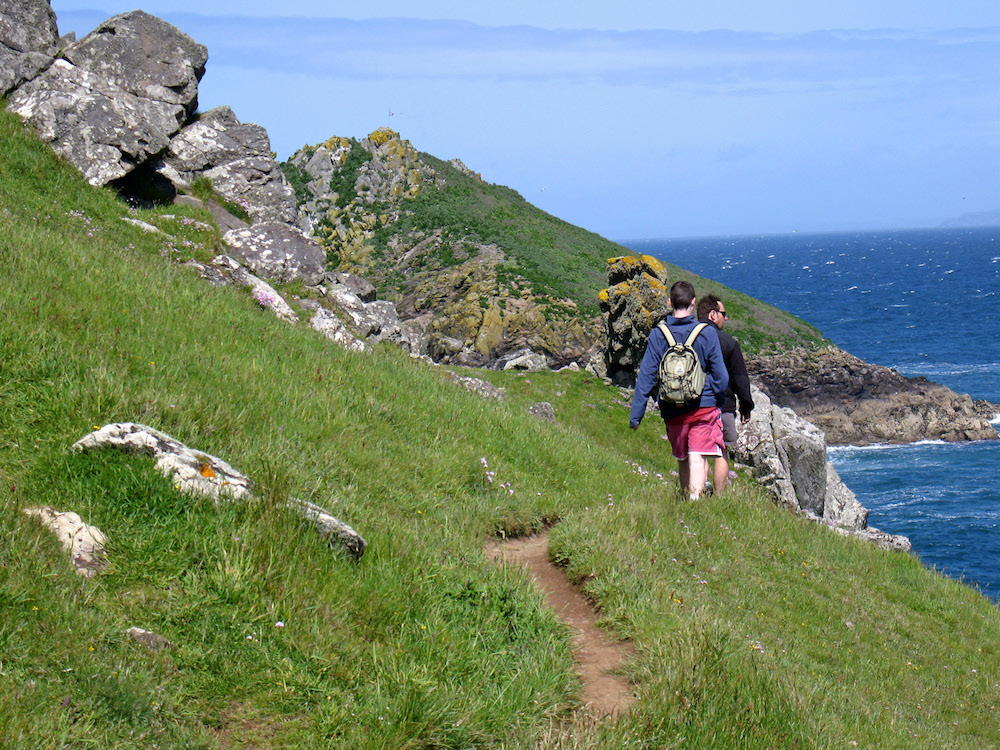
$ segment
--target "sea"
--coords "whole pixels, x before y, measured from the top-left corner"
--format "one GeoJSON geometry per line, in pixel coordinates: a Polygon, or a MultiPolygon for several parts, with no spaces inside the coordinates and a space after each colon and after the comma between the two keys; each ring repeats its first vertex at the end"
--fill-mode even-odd
{"type": "MultiPolygon", "coordinates": [[[[635,251],[687,269],[791,313],[817,327],[831,342],[865,361],[894,368],[907,376],[923,376],[970,397],[1000,403],[1000,227],[772,235],[683,239],[642,239],[621,243],[635,251]]],[[[923,564],[975,587],[995,602],[1000,602],[1000,440],[956,444],[930,440],[912,444],[829,448],[828,457],[844,481],[870,511],[869,525],[890,533],[907,535],[923,564]]],[[[999,414],[992,423],[1000,430],[999,414]]]]}

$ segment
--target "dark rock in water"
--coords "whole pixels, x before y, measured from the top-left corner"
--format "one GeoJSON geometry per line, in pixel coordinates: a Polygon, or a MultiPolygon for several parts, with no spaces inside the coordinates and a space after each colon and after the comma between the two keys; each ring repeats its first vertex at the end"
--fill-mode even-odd
{"type": "Polygon", "coordinates": [[[0,96],[4,96],[17,87],[36,76],[52,63],[58,42],[58,34],[56,17],[47,0],[1,0],[0,5],[0,96]]]}
{"type": "Polygon", "coordinates": [[[926,439],[953,441],[997,439],[997,431],[968,395],[958,394],[944,386],[921,378],[906,378],[893,369],[867,363],[835,346],[817,350],[795,349],[780,354],[757,356],[747,363],[752,380],[776,403],[789,408],[818,426],[825,433],[830,444],[908,443],[926,439]]]}

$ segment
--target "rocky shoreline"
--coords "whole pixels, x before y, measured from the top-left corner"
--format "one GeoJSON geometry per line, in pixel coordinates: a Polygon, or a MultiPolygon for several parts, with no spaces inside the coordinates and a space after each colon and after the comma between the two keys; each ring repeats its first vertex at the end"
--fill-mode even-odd
{"type": "Polygon", "coordinates": [[[989,422],[1000,412],[1000,405],[979,401],[921,377],[907,378],[894,369],[868,363],[834,346],[813,350],[798,349],[755,357],[747,362],[751,379],[776,403],[791,409],[820,428],[831,445],[867,445],[875,443],[904,444],[928,439],[952,442],[998,439],[997,429],[989,422]]]}

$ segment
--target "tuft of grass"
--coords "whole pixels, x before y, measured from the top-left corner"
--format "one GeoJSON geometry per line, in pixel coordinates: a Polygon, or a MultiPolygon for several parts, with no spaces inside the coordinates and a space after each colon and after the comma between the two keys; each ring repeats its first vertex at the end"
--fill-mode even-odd
{"type": "Polygon", "coordinates": [[[25,748],[96,747],[635,748],[661,747],[964,748],[1000,745],[1000,613],[974,590],[925,569],[915,557],[882,552],[786,514],[743,476],[726,495],[694,504],[680,500],[662,431],[652,418],[634,433],[627,427],[627,395],[584,373],[473,373],[506,388],[504,403],[486,402],[456,386],[444,373],[384,345],[363,353],[348,353],[303,327],[280,322],[236,289],[214,289],[161,254],[162,239],[120,219],[162,222],[163,210],[129,212],[110,191],[93,189],[28,133],[16,116],[0,115],[0,344],[0,745],[25,748]],[[491,536],[532,532],[553,524],[551,553],[600,609],[607,631],[635,647],[627,669],[640,699],[630,715],[597,725],[578,717],[579,687],[569,635],[521,571],[493,566],[482,551],[491,536]],[[146,456],[69,453],[71,443],[109,421],[140,421],[229,462],[254,480],[256,501],[218,504],[179,493],[146,456]],[[108,534],[107,568],[94,579],[80,580],[57,541],[22,509],[40,505],[75,511],[108,534]],[[361,531],[371,546],[357,563],[337,552],[283,505],[289,496],[313,500],[361,531]],[[128,627],[151,629],[173,645],[152,653],[124,634],[128,627]],[[556,425],[536,420],[526,409],[544,399],[555,407],[556,425]]]}

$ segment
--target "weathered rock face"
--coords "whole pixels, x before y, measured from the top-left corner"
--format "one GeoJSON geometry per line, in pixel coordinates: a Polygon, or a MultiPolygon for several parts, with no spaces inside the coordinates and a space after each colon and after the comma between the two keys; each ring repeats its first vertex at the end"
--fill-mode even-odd
{"type": "Polygon", "coordinates": [[[56,17],[47,0],[0,0],[0,96],[5,96],[16,87],[35,77],[52,63],[56,52],[58,37],[56,17]]]}
{"type": "Polygon", "coordinates": [[[172,25],[141,10],[137,10],[116,16],[104,22],[82,40],[65,51],[65,57],[73,65],[100,75],[127,92],[141,98],[179,108],[174,117],[178,128],[197,107],[198,82],[204,74],[208,55],[206,48],[172,25]]]}
{"type": "Polygon", "coordinates": [[[186,191],[197,178],[207,178],[222,197],[245,208],[253,222],[281,222],[293,224],[297,219],[295,194],[272,155],[269,137],[265,129],[254,123],[242,124],[229,107],[219,107],[204,114],[173,137],[158,169],[175,187],[186,191]]]}
{"type": "Polygon", "coordinates": [[[773,404],[757,387],[751,387],[755,406],[750,421],[742,425],[733,458],[752,467],[759,482],[769,490],[779,504],[814,519],[822,521],[839,531],[863,538],[887,549],[908,550],[911,546],[905,537],[889,535],[867,526],[868,511],[857,500],[854,494],[844,485],[836,471],[826,458],[826,441],[822,431],[790,410],[773,404]]]}
{"type": "Polygon", "coordinates": [[[166,149],[169,137],[177,132],[197,106],[197,84],[203,74],[207,56],[206,49],[169,24],[140,10],[111,18],[78,43],[71,45],[44,73],[19,87],[10,98],[9,108],[31,122],[42,139],[82,172],[91,184],[103,185],[126,176],[138,165],[166,149]]]}
{"type": "Polygon", "coordinates": [[[907,378],[892,369],[867,363],[835,347],[818,350],[793,350],[776,355],[758,356],[747,363],[751,377],[774,401],[792,409],[821,428],[831,444],[906,443],[924,439],[940,439],[948,441],[997,439],[997,431],[969,396],[957,394],[946,387],[921,378],[907,378]]]}
{"type": "Polygon", "coordinates": [[[294,226],[277,222],[268,222],[227,232],[223,238],[226,243],[240,259],[245,262],[253,273],[280,282],[301,280],[308,285],[315,285],[322,281],[325,271],[325,253],[318,243],[306,236],[294,226]]]}
{"type": "Polygon", "coordinates": [[[601,308],[606,317],[607,345],[605,356],[607,375],[615,385],[633,388],[650,331],[669,311],[669,291],[665,269],[661,262],[651,256],[643,256],[639,259],[629,256],[608,259],[609,287],[598,295],[601,308]]]}

